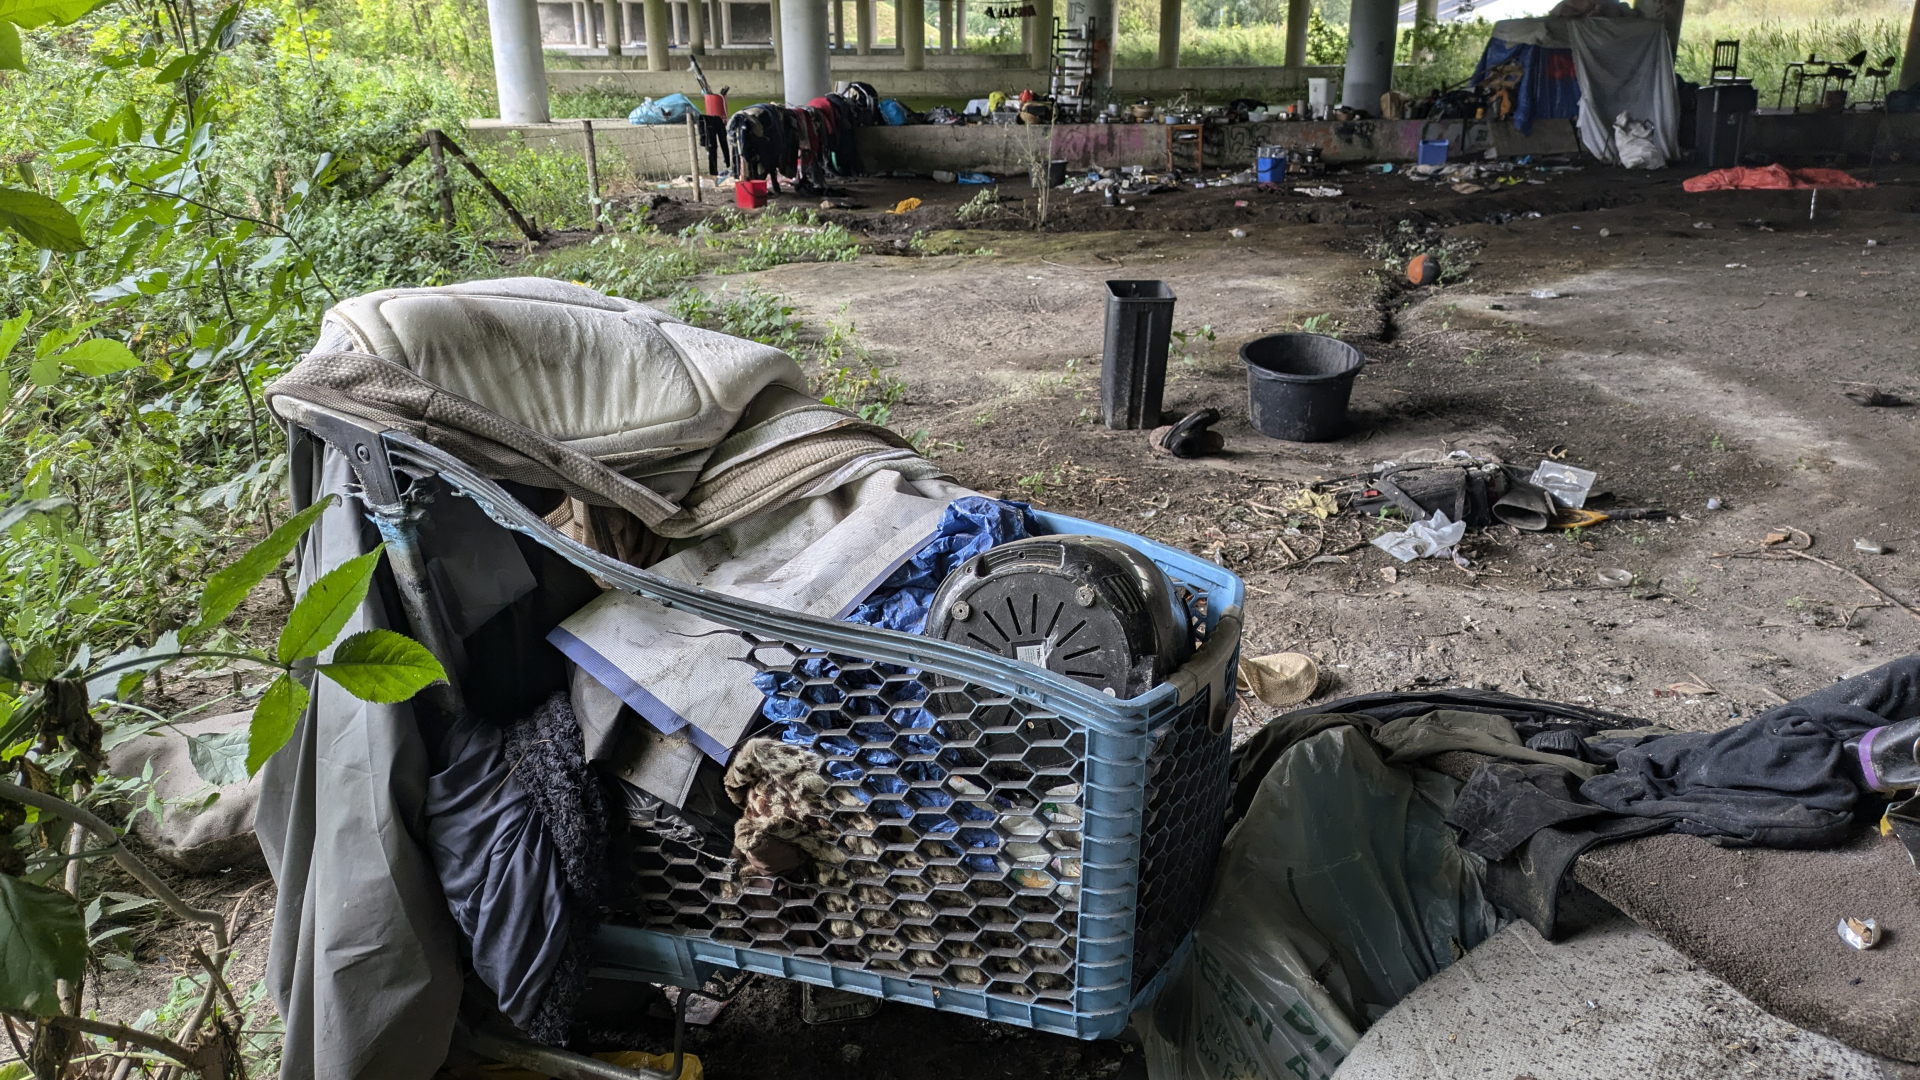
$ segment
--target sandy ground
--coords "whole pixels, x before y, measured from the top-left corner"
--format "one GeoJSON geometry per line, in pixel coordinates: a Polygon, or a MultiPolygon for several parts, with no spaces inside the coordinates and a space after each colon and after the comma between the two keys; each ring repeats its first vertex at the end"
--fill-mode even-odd
{"type": "MultiPolygon", "coordinates": [[[[1320,697],[1411,687],[1475,686],[1585,703],[1689,729],[1710,729],[1914,648],[1920,623],[1920,519],[1910,497],[1918,408],[1855,405],[1842,391],[1872,388],[1920,401],[1920,337],[1914,334],[1920,193],[1883,165],[1875,191],[1822,195],[1811,221],[1806,193],[1683,194],[1678,173],[1630,175],[1594,167],[1495,192],[1465,196],[1402,176],[1339,175],[1339,199],[1231,188],[1152,195],[1133,209],[1102,207],[1096,194],[1055,200],[1043,231],[1025,203],[961,232],[950,212],[969,192],[892,181],[851,184],[849,196],[877,208],[910,194],[927,199],[913,214],[833,213],[871,238],[873,253],[847,264],[788,264],[750,278],[791,298],[813,327],[845,323],[907,389],[893,426],[934,439],[939,461],[965,484],[1133,530],[1224,562],[1248,582],[1246,650],[1310,652],[1324,668],[1320,697]],[[1665,507],[1674,518],[1536,535],[1499,526],[1468,537],[1469,570],[1439,559],[1402,566],[1364,543],[1377,529],[1347,514],[1328,522],[1275,509],[1305,482],[1345,475],[1417,449],[1467,449],[1529,466],[1549,455],[1596,471],[1617,506],[1665,507]],[[1150,452],[1143,435],[1100,425],[1098,385],[1105,279],[1157,278],[1178,295],[1166,409],[1219,408],[1227,447],[1218,457],[1183,462],[1150,452]],[[1250,428],[1240,344],[1322,314],[1366,355],[1346,438],[1315,445],[1274,442],[1250,428]],[[1367,242],[1401,220],[1481,245],[1465,282],[1408,289],[1365,254],[1367,242]],[[1802,529],[1822,563],[1760,548],[1769,531],[1802,529]],[[1626,569],[1631,587],[1604,588],[1597,571],[1626,569]],[[1887,547],[1885,555],[1856,552],[1856,537],[1887,547]],[[1713,693],[1669,691],[1684,681],[1713,693]]],[[[1102,1076],[1139,1072],[1138,1055],[1117,1044],[1081,1044],[890,1004],[872,1019],[833,1029],[800,1025],[796,987],[761,980],[693,1041],[713,1076],[1102,1076]]],[[[100,979],[103,1013],[130,1017],[158,1002],[187,963],[175,934],[142,940],[143,974],[100,979]]],[[[247,894],[252,926],[238,946],[247,982],[259,977],[270,925],[271,886],[247,894]]],[[[228,905],[261,879],[239,872],[189,887],[228,905]]],[[[1236,726],[1243,737],[1272,711],[1249,699],[1236,726]]]]}

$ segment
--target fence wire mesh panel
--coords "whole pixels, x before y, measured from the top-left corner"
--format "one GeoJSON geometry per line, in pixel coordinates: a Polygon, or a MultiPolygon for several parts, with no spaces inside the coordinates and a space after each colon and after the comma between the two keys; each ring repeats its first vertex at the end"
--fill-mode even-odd
{"type": "Polygon", "coordinates": [[[818,754],[830,783],[827,799],[844,863],[819,862],[784,878],[755,876],[714,837],[702,846],[639,830],[622,842],[616,893],[631,898],[625,913],[653,928],[776,954],[825,960],[828,964],[1025,1001],[1052,1001],[1072,1007],[1081,873],[1085,732],[1053,712],[976,685],[947,682],[932,674],[784,645],[753,643],[747,652],[770,696],[777,737],[818,754]]]}

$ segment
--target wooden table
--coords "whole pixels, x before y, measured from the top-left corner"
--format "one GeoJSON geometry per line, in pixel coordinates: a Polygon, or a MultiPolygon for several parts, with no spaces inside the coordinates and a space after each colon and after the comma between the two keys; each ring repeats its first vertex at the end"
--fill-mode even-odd
{"type": "Polygon", "coordinates": [[[1203,149],[1205,125],[1200,123],[1188,124],[1165,124],[1168,167],[1169,172],[1175,171],[1175,151],[1177,142],[1181,141],[1179,133],[1192,133],[1193,147],[1196,171],[1204,170],[1203,149]]]}

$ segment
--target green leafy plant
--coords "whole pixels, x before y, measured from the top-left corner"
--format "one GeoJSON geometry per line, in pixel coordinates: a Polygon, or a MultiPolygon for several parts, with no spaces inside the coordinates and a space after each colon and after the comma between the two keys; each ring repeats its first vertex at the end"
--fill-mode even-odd
{"type": "MultiPolygon", "coordinates": [[[[279,672],[255,707],[244,738],[190,737],[190,759],[204,781],[223,785],[253,774],[288,741],[307,706],[312,679],[325,676],[362,701],[399,702],[447,676],[439,662],[420,644],[391,630],[373,629],[339,637],[364,600],[383,549],[348,560],[313,582],[290,611],[272,650],[201,646],[283,560],[337,497],[330,496],[291,517],[232,564],[209,578],[200,593],[197,618],[146,647],[134,646],[96,661],[84,644],[71,656],[37,645],[16,663],[12,647],[0,641],[0,765],[20,772],[28,787],[0,779],[0,824],[10,824],[22,802],[48,820],[62,818],[103,837],[116,860],[139,867],[138,860],[119,846],[115,830],[61,794],[82,796],[97,783],[105,734],[102,719],[115,723],[117,740],[172,726],[175,720],[140,704],[146,677],[165,665],[207,658],[248,661],[279,672]],[[137,719],[115,722],[122,711],[137,719]]],[[[18,849],[18,832],[0,843],[0,1012],[35,1022],[35,1041],[55,1039],[53,1058],[69,1056],[78,991],[89,955],[110,952],[121,930],[94,930],[101,919],[152,903],[130,894],[103,893],[82,909],[78,901],[78,868],[89,856],[73,845],[65,892],[27,879],[30,853],[18,849]]],[[[228,944],[219,930],[208,969],[209,993],[217,986],[233,1001],[220,976],[228,944]]],[[[198,1069],[199,1053],[170,1043],[160,1051],[198,1069]]],[[[178,914],[199,917],[162,885],[158,897],[178,914]]],[[[153,1045],[122,1025],[104,1025],[135,1045],[153,1045]]]]}
{"type": "Polygon", "coordinates": [[[999,190],[997,186],[988,186],[983,188],[970,199],[955,210],[954,216],[956,220],[963,223],[972,224],[998,216],[1001,210],[999,190]]]}

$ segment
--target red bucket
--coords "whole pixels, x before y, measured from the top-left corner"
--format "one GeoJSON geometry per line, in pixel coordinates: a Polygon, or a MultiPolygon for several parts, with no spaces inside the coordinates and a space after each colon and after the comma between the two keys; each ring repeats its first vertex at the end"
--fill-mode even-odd
{"type": "Polygon", "coordinates": [[[740,180],[735,183],[734,189],[737,206],[744,209],[758,209],[766,206],[768,191],[768,183],[764,180],[740,180]]]}
{"type": "Polygon", "coordinates": [[[724,117],[726,113],[726,99],[723,95],[709,93],[704,95],[704,111],[706,115],[724,117]]]}

